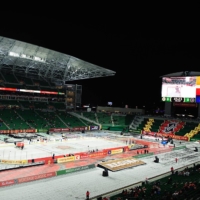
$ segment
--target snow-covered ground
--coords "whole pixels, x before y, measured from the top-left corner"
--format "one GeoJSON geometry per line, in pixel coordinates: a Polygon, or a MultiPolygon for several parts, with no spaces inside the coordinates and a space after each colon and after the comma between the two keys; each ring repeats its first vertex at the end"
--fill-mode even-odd
{"type": "MultiPolygon", "coordinates": [[[[41,200],[53,200],[57,199],[62,200],[84,200],[86,191],[89,190],[92,197],[112,191],[144,180],[170,171],[171,165],[175,169],[186,166],[191,163],[200,161],[200,153],[192,151],[192,147],[200,145],[198,143],[192,144],[186,143],[189,148],[156,155],[160,158],[160,163],[153,163],[154,156],[139,159],[146,163],[146,165],[131,168],[115,172],[109,172],[109,177],[102,177],[102,168],[96,168],[75,173],[60,176],[41,180],[33,182],[24,183],[16,185],[0,188],[0,196],[1,200],[41,200]],[[175,158],[178,158],[178,163],[175,162],[175,158]]],[[[49,155],[53,152],[56,153],[61,153],[56,147],[64,144],[70,147],[70,152],[83,150],[87,150],[88,146],[92,149],[95,148],[101,149],[118,145],[124,145],[124,143],[120,141],[114,141],[91,137],[93,138],[71,140],[64,142],[58,142],[52,143],[50,147],[44,144],[34,144],[26,145],[24,150],[19,150],[15,157],[26,156],[26,150],[35,151],[34,155],[40,155],[41,151],[49,155]]],[[[0,148],[0,154],[11,151],[15,147],[11,146],[4,148],[0,148]]],[[[10,157],[14,158],[12,153],[10,153],[10,157]]]]}

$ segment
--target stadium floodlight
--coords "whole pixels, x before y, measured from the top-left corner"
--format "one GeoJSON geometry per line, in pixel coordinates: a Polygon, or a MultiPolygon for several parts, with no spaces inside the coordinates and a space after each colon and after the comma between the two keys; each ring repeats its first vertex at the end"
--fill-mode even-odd
{"type": "Polygon", "coordinates": [[[21,56],[22,58],[26,58],[27,56],[25,54],[21,54],[21,56]]]}
{"type": "Polygon", "coordinates": [[[187,82],[191,81],[190,80],[190,77],[186,77],[185,80],[187,82]]]}
{"type": "Polygon", "coordinates": [[[36,79],[40,79],[56,83],[57,82],[63,83],[67,81],[71,81],[87,79],[105,77],[110,76],[114,76],[116,72],[85,61],[72,56],[42,47],[31,44],[0,36],[0,71],[6,71],[11,72],[18,76],[36,79]]]}
{"type": "Polygon", "coordinates": [[[18,57],[21,56],[17,53],[13,52],[9,52],[9,55],[14,57],[18,57]]]}
{"type": "Polygon", "coordinates": [[[44,61],[42,58],[36,56],[35,55],[34,60],[41,62],[45,62],[44,61]]]}

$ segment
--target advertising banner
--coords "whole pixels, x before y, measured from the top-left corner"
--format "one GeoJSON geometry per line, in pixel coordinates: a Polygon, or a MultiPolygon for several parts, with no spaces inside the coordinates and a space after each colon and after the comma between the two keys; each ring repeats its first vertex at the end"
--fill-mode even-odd
{"type": "Polygon", "coordinates": [[[95,153],[91,153],[90,152],[89,157],[95,158],[94,157],[106,156],[108,154],[105,152],[93,152],[95,153]]]}
{"type": "Polygon", "coordinates": [[[59,158],[57,160],[57,163],[63,163],[73,161],[75,160],[75,156],[71,156],[67,157],[59,158]]]}
{"type": "Polygon", "coordinates": [[[49,131],[52,132],[64,132],[75,131],[79,131],[88,130],[88,127],[72,127],[74,128],[69,129],[71,128],[50,128],[49,131]]]}
{"type": "Polygon", "coordinates": [[[72,131],[80,131],[87,130],[87,127],[75,127],[70,130],[72,131]]]}
{"type": "Polygon", "coordinates": [[[75,168],[70,169],[66,169],[66,174],[74,172],[82,171],[85,170],[95,168],[95,164],[90,164],[92,165],[83,166],[75,168]]]}
{"type": "Polygon", "coordinates": [[[48,129],[39,129],[38,132],[45,132],[46,133],[48,129]]]}
{"type": "Polygon", "coordinates": [[[21,164],[27,164],[28,162],[28,160],[0,160],[0,163],[7,164],[16,164],[14,165],[21,164]]]}
{"type": "Polygon", "coordinates": [[[76,160],[80,160],[80,155],[75,155],[74,158],[76,160]]]}
{"type": "Polygon", "coordinates": [[[20,129],[18,130],[0,130],[0,133],[5,133],[3,134],[7,133],[10,134],[14,134],[17,133],[15,134],[20,133],[26,133],[24,132],[29,133],[33,133],[37,132],[37,129],[20,129]]]}
{"type": "Polygon", "coordinates": [[[87,153],[81,153],[80,155],[80,159],[82,159],[89,158],[89,154],[87,153]]]}
{"type": "Polygon", "coordinates": [[[90,158],[101,157],[107,156],[108,152],[107,154],[107,151],[99,151],[97,152],[85,153],[81,153],[80,155],[80,159],[90,158]]]}
{"type": "Polygon", "coordinates": [[[90,126],[90,130],[99,130],[99,126],[90,126]]]}
{"type": "Polygon", "coordinates": [[[98,167],[105,168],[109,170],[114,172],[117,171],[132,167],[138,166],[141,165],[146,164],[146,163],[140,160],[130,157],[129,158],[125,158],[121,159],[112,160],[98,164],[98,167]]]}
{"type": "Polygon", "coordinates": [[[26,182],[33,181],[37,180],[51,177],[56,176],[56,172],[50,172],[48,173],[47,173],[36,175],[25,177],[24,178],[20,178],[18,179],[18,183],[22,183],[26,182]]]}
{"type": "Polygon", "coordinates": [[[152,132],[144,131],[142,132],[144,135],[148,135],[162,137],[171,137],[173,139],[181,140],[188,141],[188,137],[171,134],[163,133],[152,132]]]}
{"type": "Polygon", "coordinates": [[[66,131],[70,131],[70,128],[50,128],[49,131],[54,132],[59,132],[66,131]]]}
{"type": "Polygon", "coordinates": [[[0,187],[9,186],[17,183],[17,180],[13,180],[15,179],[11,180],[5,181],[0,181],[0,187]]]}
{"type": "Polygon", "coordinates": [[[75,127],[71,128],[71,131],[80,131],[80,128],[78,127],[75,127]]]}
{"type": "Polygon", "coordinates": [[[116,150],[111,150],[111,155],[121,153],[123,152],[123,149],[114,149],[116,150]]]}

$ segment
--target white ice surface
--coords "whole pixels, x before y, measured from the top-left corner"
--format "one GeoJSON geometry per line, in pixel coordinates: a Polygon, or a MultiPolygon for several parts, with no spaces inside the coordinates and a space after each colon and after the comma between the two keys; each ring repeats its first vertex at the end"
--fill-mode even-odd
{"type": "MultiPolygon", "coordinates": [[[[115,172],[109,172],[109,177],[102,177],[102,168],[97,168],[60,176],[22,184],[5,187],[0,188],[0,199],[3,200],[57,200],[84,200],[86,191],[89,190],[91,195],[89,196],[93,197],[98,195],[104,193],[133,184],[158,175],[170,171],[172,165],[174,169],[185,166],[193,162],[199,161],[200,156],[199,156],[192,160],[185,158],[185,155],[192,155],[192,158],[199,153],[194,152],[190,151],[180,150],[167,153],[157,155],[160,159],[160,163],[153,163],[154,157],[155,156],[139,159],[144,161],[146,165],[136,167],[115,172]],[[179,159],[177,164],[175,162],[175,156],[179,159]]],[[[74,140],[75,143],[73,147],[79,145],[83,145],[82,149],[83,148],[87,148],[88,145],[95,148],[98,144],[103,148],[102,142],[106,146],[113,144],[113,141],[101,141],[101,139],[97,139],[98,142],[87,140],[83,140],[81,144],[80,144],[78,140],[74,140]]],[[[121,145],[120,143],[117,145],[121,145]]]]}

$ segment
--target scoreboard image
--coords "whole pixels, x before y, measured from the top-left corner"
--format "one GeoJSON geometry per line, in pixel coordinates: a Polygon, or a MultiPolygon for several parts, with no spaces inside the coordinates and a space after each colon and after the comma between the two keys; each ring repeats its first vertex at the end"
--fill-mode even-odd
{"type": "Polygon", "coordinates": [[[162,89],[161,93],[162,101],[167,102],[176,102],[195,103],[200,103],[200,76],[196,76],[192,77],[187,76],[185,77],[163,77],[162,80],[162,89]]]}

